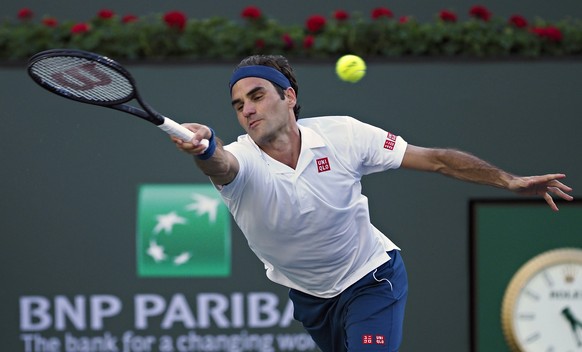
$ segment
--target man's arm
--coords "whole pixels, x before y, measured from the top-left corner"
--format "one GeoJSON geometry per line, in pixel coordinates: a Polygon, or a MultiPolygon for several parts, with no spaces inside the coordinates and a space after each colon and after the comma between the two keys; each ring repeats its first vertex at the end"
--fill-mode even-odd
{"type": "Polygon", "coordinates": [[[541,195],[555,212],[558,209],[551,195],[552,194],[569,201],[574,198],[565,192],[572,192],[571,188],[558,181],[565,178],[565,174],[550,174],[524,177],[511,174],[492,165],[485,161],[465,152],[451,149],[424,148],[412,145],[408,145],[402,162],[401,167],[416,170],[437,172],[460,180],[492,186],[509,190],[524,195],[541,195]]]}
{"type": "Polygon", "coordinates": [[[204,150],[204,146],[198,143],[203,139],[210,139],[212,135],[211,130],[206,126],[192,123],[183,125],[195,134],[191,142],[185,142],[177,138],[171,137],[178,149],[194,156],[194,159],[197,165],[204,174],[208,176],[215,185],[225,185],[233,181],[239,170],[239,165],[238,161],[230,152],[226,151],[223,147],[222,141],[215,137],[216,149],[210,158],[203,160],[198,157],[204,150]]]}

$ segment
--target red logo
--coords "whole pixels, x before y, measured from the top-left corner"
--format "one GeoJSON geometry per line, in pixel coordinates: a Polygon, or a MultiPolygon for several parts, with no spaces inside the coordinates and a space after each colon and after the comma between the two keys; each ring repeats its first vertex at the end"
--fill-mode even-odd
{"type": "Polygon", "coordinates": [[[385,149],[393,150],[395,146],[395,142],[390,140],[386,140],[384,146],[385,149]]]}
{"type": "Polygon", "coordinates": [[[323,157],[325,158],[316,159],[316,161],[317,169],[319,173],[323,172],[330,171],[330,167],[329,162],[327,157],[323,157]]]}
{"type": "Polygon", "coordinates": [[[362,336],[362,344],[370,345],[374,344],[379,345],[385,345],[386,341],[384,335],[378,335],[366,334],[362,336]]]}
{"type": "Polygon", "coordinates": [[[394,146],[396,145],[396,135],[392,133],[388,132],[388,134],[386,137],[386,142],[384,142],[384,148],[390,150],[394,150],[394,146]]]}
{"type": "Polygon", "coordinates": [[[375,336],[376,340],[376,344],[380,345],[384,345],[385,343],[385,339],[383,335],[377,335],[375,336]]]}
{"type": "Polygon", "coordinates": [[[90,90],[99,86],[106,86],[112,83],[112,79],[108,74],[99,70],[95,63],[90,62],[84,64],[72,67],[59,72],[52,73],[51,76],[57,83],[67,88],[80,91],[85,91],[90,90]]]}
{"type": "Polygon", "coordinates": [[[384,146],[385,149],[393,150],[395,146],[395,143],[397,136],[389,132],[388,132],[384,146]]]}

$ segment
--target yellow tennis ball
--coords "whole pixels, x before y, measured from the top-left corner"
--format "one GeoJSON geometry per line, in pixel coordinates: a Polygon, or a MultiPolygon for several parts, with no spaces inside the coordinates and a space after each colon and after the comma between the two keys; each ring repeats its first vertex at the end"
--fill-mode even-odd
{"type": "Polygon", "coordinates": [[[344,55],[337,61],[336,66],[336,72],[339,78],[344,81],[355,83],[362,79],[366,73],[366,65],[363,59],[358,56],[354,55],[344,55]]]}

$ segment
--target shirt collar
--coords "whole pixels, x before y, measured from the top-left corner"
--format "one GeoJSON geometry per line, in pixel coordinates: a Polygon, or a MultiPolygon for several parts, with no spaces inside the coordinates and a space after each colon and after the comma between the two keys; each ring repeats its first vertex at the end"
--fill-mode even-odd
{"type": "Polygon", "coordinates": [[[301,134],[301,151],[297,167],[293,170],[285,165],[278,162],[269,156],[260,149],[248,134],[239,137],[239,142],[241,139],[246,139],[275,173],[288,173],[293,172],[298,176],[313,159],[313,154],[312,149],[324,147],[326,146],[325,140],[315,131],[310,128],[297,124],[301,134]]]}
{"type": "MultiPolygon", "coordinates": [[[[310,128],[297,124],[301,134],[301,150],[308,149],[317,148],[326,146],[324,139],[316,132],[310,128]]],[[[240,139],[238,140],[247,139],[257,152],[261,154],[263,153],[261,149],[256,144],[248,134],[245,135],[238,138],[240,139]]]]}
{"type": "Polygon", "coordinates": [[[301,149],[310,149],[314,148],[325,147],[326,145],[324,140],[318,133],[311,129],[302,125],[298,125],[301,133],[302,144],[301,149]]]}

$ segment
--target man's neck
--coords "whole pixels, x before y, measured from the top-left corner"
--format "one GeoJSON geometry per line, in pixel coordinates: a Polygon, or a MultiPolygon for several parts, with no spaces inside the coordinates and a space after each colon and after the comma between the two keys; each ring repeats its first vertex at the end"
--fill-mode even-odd
{"type": "Polygon", "coordinates": [[[266,145],[259,147],[272,158],[288,166],[293,169],[295,169],[297,165],[301,148],[301,135],[297,125],[295,128],[285,134],[280,135],[277,139],[272,141],[266,145]]]}

